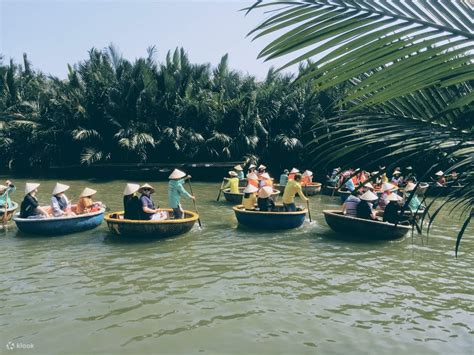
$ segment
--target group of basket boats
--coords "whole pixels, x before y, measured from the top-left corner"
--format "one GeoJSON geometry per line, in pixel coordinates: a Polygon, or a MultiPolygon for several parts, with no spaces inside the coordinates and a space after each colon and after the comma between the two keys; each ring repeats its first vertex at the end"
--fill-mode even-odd
{"type": "MultiPolygon", "coordinates": [[[[71,216],[31,219],[20,218],[18,213],[14,213],[18,207],[18,203],[13,203],[12,207],[6,210],[0,208],[0,221],[7,222],[13,219],[20,231],[29,235],[62,235],[80,232],[96,228],[105,220],[112,235],[121,239],[158,239],[188,233],[199,219],[199,215],[195,212],[186,210],[182,219],[148,220],[128,220],[123,218],[123,212],[113,212],[105,215],[105,208],[89,213],[71,216]]],[[[227,190],[223,191],[226,200],[234,204],[233,210],[239,224],[248,228],[263,230],[281,230],[297,228],[303,225],[308,213],[307,208],[302,208],[295,212],[285,212],[281,204],[277,204],[275,209],[271,212],[266,212],[255,210],[247,210],[242,206],[243,189],[236,195],[227,190]]],[[[327,225],[336,232],[357,238],[373,240],[395,239],[400,238],[412,230],[411,225],[397,224],[363,219],[344,215],[340,210],[324,210],[323,212],[327,225]]],[[[307,196],[312,196],[319,193],[334,194],[335,188],[321,189],[321,183],[313,183],[309,186],[302,187],[307,196]]],[[[275,199],[284,189],[276,184],[272,195],[275,199]]],[[[346,197],[346,192],[340,190],[341,201],[346,197]]],[[[425,186],[421,185],[423,192],[429,191],[431,187],[424,191],[425,186]]],[[[172,209],[161,209],[171,214],[172,209]]],[[[71,208],[74,212],[74,204],[71,208]]]]}

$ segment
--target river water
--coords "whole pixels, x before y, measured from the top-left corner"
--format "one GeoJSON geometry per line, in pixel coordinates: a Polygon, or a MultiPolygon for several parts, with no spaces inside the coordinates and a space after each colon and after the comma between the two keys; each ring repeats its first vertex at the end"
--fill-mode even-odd
{"type": "MultiPolygon", "coordinates": [[[[192,183],[203,226],[201,231],[197,225],[188,234],[160,241],[137,243],[119,243],[111,240],[105,223],[95,230],[62,237],[27,237],[20,234],[12,222],[0,235],[0,353],[14,352],[56,354],[73,353],[332,353],[336,354],[471,353],[474,345],[474,229],[467,229],[458,259],[453,256],[458,221],[456,216],[442,215],[434,226],[428,240],[409,236],[394,242],[357,243],[340,240],[325,224],[321,209],[339,207],[338,201],[328,196],[311,197],[312,223],[306,222],[303,227],[288,232],[262,233],[238,228],[233,212],[223,198],[217,203],[218,183],[192,183]]],[[[99,191],[96,197],[113,210],[120,210],[125,181],[61,181],[71,185],[68,196],[73,198],[87,185],[99,191]]],[[[42,180],[39,200],[47,203],[55,181],[42,180]]],[[[166,202],[166,183],[152,182],[157,189],[154,199],[166,202]]],[[[25,180],[16,180],[20,190],[14,194],[15,200],[21,202],[25,180]]],[[[189,209],[193,208],[188,200],[183,203],[189,209]]]]}

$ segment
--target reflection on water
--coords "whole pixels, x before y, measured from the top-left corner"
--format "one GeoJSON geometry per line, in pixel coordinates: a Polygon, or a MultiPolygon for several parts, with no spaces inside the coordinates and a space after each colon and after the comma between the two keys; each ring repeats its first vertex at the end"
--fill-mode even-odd
{"type": "MultiPolygon", "coordinates": [[[[194,183],[193,188],[203,224],[202,231],[196,225],[188,234],[160,241],[137,243],[118,243],[109,237],[105,224],[93,231],[63,237],[47,238],[24,238],[12,224],[0,235],[0,340],[5,344],[10,341],[34,344],[34,350],[41,353],[88,352],[135,353],[195,353],[200,352],[283,353],[323,352],[346,353],[349,346],[353,353],[447,353],[468,353],[472,351],[474,326],[474,280],[473,276],[474,246],[472,229],[468,230],[462,245],[460,258],[454,259],[453,252],[456,229],[445,225],[452,222],[454,216],[443,216],[434,228],[427,244],[409,236],[402,240],[372,244],[349,242],[339,239],[326,225],[320,210],[338,206],[338,201],[325,196],[311,197],[312,222],[296,230],[272,233],[255,232],[239,228],[231,209],[224,201],[216,202],[218,184],[194,183]]],[[[121,209],[121,193],[124,181],[91,183],[99,192],[97,196],[113,210],[121,209]]],[[[55,181],[42,182],[39,198],[46,203],[55,181]]],[[[89,181],[64,181],[72,186],[68,196],[75,197],[89,181]]],[[[166,184],[155,183],[158,200],[166,199],[166,184]]],[[[192,209],[189,199],[185,207],[192,209]]]]}

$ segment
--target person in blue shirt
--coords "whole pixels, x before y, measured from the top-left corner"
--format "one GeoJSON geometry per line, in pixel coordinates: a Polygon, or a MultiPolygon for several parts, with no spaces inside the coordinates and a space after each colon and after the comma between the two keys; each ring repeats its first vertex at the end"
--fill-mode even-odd
{"type": "Polygon", "coordinates": [[[160,211],[159,206],[156,209],[154,202],[151,197],[151,194],[155,192],[154,188],[148,184],[142,185],[138,191],[141,195],[140,200],[142,207],[140,214],[140,220],[150,220],[154,219],[156,213],[157,215],[160,211]]]}
{"type": "Polygon", "coordinates": [[[173,214],[175,219],[180,219],[184,218],[184,212],[181,206],[180,202],[183,195],[188,197],[194,200],[196,198],[188,193],[184,188],[184,183],[186,178],[192,178],[188,174],[188,176],[183,172],[177,169],[175,169],[169,177],[168,193],[168,197],[169,205],[173,210],[173,214]]]}

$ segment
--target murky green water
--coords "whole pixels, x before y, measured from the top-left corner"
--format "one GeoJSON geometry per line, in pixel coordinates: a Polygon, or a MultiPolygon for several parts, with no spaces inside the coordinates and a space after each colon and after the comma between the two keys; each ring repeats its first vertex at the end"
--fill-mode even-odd
{"type": "MultiPolygon", "coordinates": [[[[450,226],[453,216],[443,216],[434,228],[428,242],[408,237],[399,241],[373,244],[353,243],[336,239],[325,223],[321,209],[338,206],[338,200],[325,196],[311,197],[313,223],[306,222],[302,228],[287,232],[263,234],[237,228],[237,223],[229,204],[215,202],[218,184],[193,183],[204,229],[196,227],[188,234],[162,241],[128,244],[112,242],[108,236],[106,225],[85,233],[53,238],[24,238],[12,223],[0,236],[0,353],[224,353],[321,353],[352,354],[448,353],[472,353],[474,342],[474,240],[472,227],[462,242],[461,257],[455,260],[453,251],[456,226],[450,226]],[[8,343],[33,345],[33,349],[6,350],[8,343]]],[[[77,196],[86,184],[98,190],[97,197],[113,210],[120,209],[124,182],[63,181],[72,185],[69,197],[77,196]]],[[[38,197],[46,203],[55,181],[43,181],[38,197]]],[[[166,204],[166,183],[153,183],[158,187],[156,196],[166,204]]],[[[16,180],[22,191],[25,180],[16,180]]],[[[19,190],[15,196],[19,202],[23,194],[19,190]]],[[[193,208],[188,199],[184,207],[193,208]]]]}

